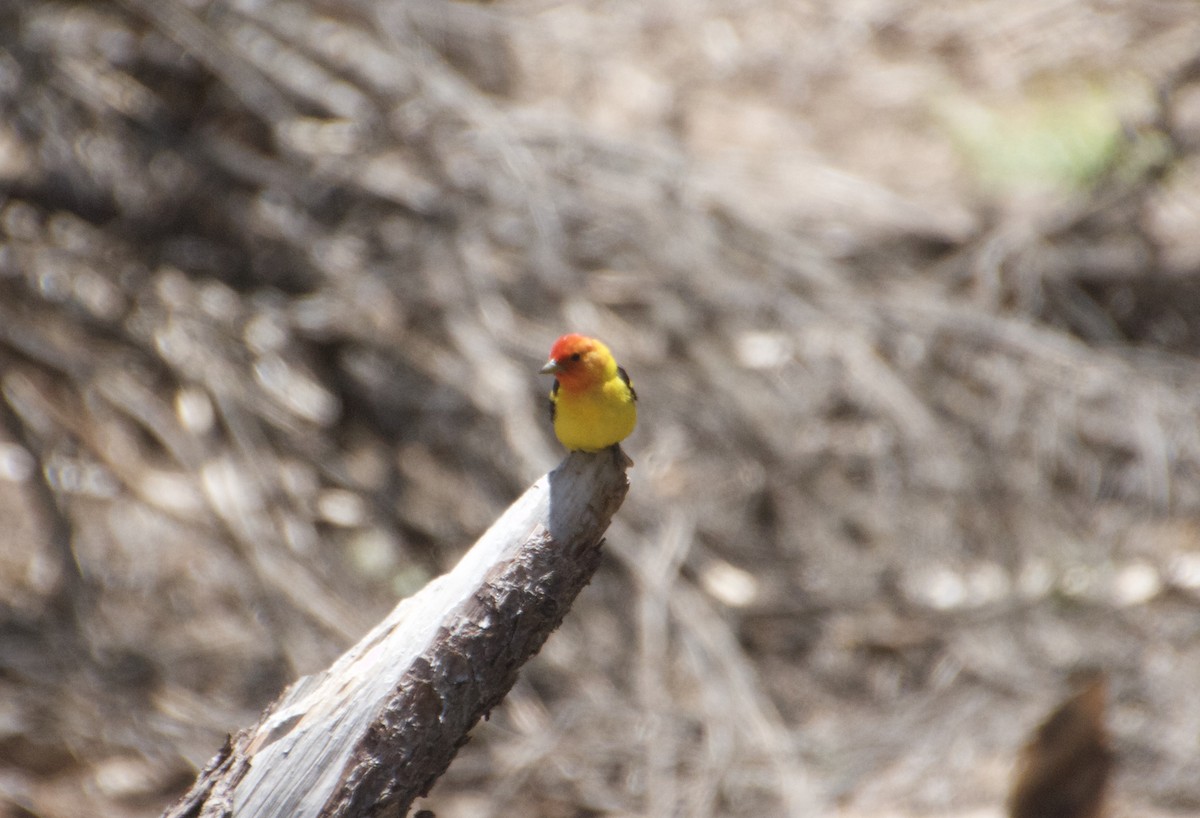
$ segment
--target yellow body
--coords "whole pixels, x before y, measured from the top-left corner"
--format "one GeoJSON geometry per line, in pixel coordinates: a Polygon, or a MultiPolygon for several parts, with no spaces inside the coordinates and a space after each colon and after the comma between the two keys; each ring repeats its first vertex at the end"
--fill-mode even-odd
{"type": "Polygon", "coordinates": [[[599,451],[623,440],[634,430],[637,419],[637,410],[630,386],[614,374],[614,377],[585,391],[574,393],[560,388],[552,398],[555,406],[554,421],[555,434],[561,443],[569,450],[599,451]]]}
{"type": "Polygon", "coordinates": [[[608,348],[598,341],[578,335],[566,335],[552,347],[551,358],[542,371],[556,375],[556,383],[550,395],[555,434],[567,449],[594,452],[607,448],[625,439],[634,430],[637,420],[636,395],[626,374],[620,369],[608,348]]]}

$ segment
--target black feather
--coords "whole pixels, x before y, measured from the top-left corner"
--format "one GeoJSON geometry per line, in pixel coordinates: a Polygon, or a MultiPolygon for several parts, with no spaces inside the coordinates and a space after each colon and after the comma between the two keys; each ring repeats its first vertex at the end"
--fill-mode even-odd
{"type": "Polygon", "coordinates": [[[559,383],[556,379],[553,383],[550,395],[549,405],[550,411],[550,417],[553,424],[556,417],[556,399],[559,388],[559,383]]]}
{"type": "Polygon", "coordinates": [[[618,366],[618,375],[620,378],[629,388],[634,401],[637,401],[637,395],[632,385],[631,379],[626,371],[623,367],[618,366]]]}

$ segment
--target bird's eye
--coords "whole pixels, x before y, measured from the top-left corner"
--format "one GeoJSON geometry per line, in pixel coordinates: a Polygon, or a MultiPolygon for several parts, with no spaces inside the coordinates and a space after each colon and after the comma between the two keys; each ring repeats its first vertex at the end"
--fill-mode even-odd
{"type": "Polygon", "coordinates": [[[575,361],[580,361],[582,357],[581,353],[576,352],[570,356],[570,360],[575,361]]]}

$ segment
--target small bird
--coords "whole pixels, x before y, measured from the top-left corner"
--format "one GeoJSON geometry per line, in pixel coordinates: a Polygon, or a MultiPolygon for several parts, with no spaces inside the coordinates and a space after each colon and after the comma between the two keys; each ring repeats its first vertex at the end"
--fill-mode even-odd
{"type": "Polygon", "coordinates": [[[553,374],[556,379],[550,393],[551,416],[557,438],[569,450],[597,452],[621,442],[632,432],[637,422],[636,395],[627,372],[618,365],[607,346],[595,339],[578,334],[567,334],[559,338],[551,348],[549,361],[540,369],[540,374],[553,374]]]}

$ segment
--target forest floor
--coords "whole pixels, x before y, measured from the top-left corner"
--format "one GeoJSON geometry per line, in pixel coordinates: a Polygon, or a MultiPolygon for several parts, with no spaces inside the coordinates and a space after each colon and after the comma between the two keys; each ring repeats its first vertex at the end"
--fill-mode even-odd
{"type": "Polygon", "coordinates": [[[538,370],[554,337],[571,329],[603,337],[633,376],[641,400],[630,495],[608,535],[606,563],[561,627],[423,803],[441,818],[496,816],[1002,816],[1018,751],[1082,667],[1108,676],[1107,726],[1116,756],[1111,815],[1200,814],[1200,366],[1200,17],[1192,0],[725,2],[450,3],[439,0],[0,0],[0,817],[153,816],[188,786],[197,769],[295,677],[320,670],[404,597],[447,568],[524,487],[558,462],[538,370]]]}

